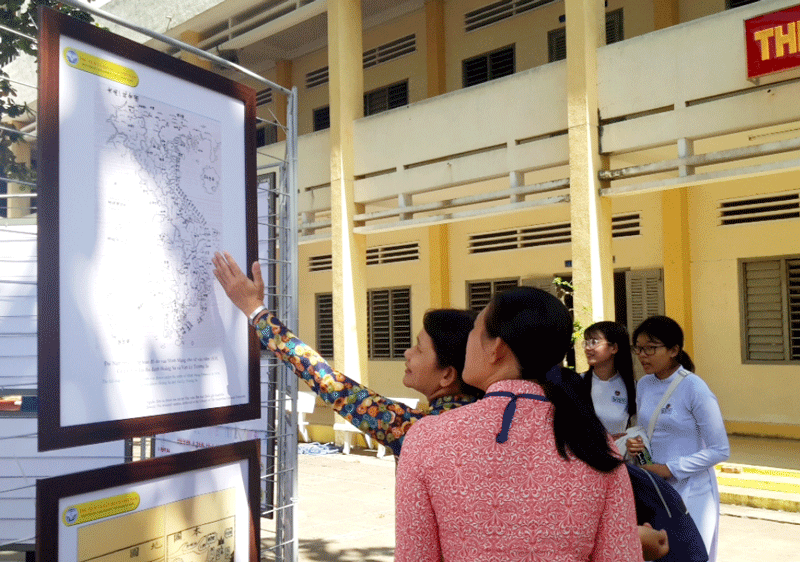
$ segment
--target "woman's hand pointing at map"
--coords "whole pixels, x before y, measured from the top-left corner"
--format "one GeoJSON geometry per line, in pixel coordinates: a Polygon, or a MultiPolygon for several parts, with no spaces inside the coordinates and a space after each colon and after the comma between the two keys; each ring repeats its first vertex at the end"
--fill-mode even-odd
{"type": "Polygon", "coordinates": [[[212,260],[215,267],[213,272],[227,295],[236,306],[248,317],[260,308],[264,310],[263,302],[264,296],[264,285],[259,262],[254,262],[252,266],[253,281],[249,279],[242,271],[231,255],[226,252],[221,253],[216,252],[212,260]]]}

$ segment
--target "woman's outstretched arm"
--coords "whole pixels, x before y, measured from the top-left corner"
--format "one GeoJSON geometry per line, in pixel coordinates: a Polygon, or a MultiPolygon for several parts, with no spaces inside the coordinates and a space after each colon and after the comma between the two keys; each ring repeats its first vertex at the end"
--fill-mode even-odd
{"type": "MultiPolygon", "coordinates": [[[[256,315],[254,324],[262,342],[273,354],[285,363],[325,402],[349,422],[392,450],[395,455],[399,455],[405,434],[411,425],[427,413],[387,398],[334,370],[321,355],[298,338],[269,311],[265,309],[256,315]]],[[[252,267],[253,280],[248,278],[229,254],[216,253],[213,259],[215,275],[231,301],[247,316],[263,306],[264,285],[260,267],[257,261],[252,267]]]]}

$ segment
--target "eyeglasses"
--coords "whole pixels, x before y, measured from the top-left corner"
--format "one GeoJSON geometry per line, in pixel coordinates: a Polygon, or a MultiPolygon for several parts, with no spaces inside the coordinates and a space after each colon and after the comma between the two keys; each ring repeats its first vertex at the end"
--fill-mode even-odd
{"type": "Polygon", "coordinates": [[[642,354],[642,353],[647,356],[651,356],[655,354],[656,350],[661,347],[667,347],[661,343],[656,345],[634,346],[632,348],[633,353],[637,355],[642,354]]]}
{"type": "Polygon", "coordinates": [[[582,346],[585,350],[589,350],[594,349],[601,344],[608,343],[606,340],[601,340],[593,338],[591,339],[586,339],[582,341],[582,346]]]}

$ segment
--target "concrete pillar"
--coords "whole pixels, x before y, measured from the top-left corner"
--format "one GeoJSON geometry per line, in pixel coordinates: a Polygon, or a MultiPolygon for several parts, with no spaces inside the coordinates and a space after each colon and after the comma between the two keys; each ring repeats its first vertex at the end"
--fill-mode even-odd
{"type": "MultiPolygon", "coordinates": [[[[597,48],[605,44],[605,13],[603,0],[565,0],[566,15],[568,86],[568,125],[572,242],[572,259],[575,318],[583,328],[596,321],[614,318],[613,282],[611,246],[611,200],[599,196],[600,181],[597,176],[603,164],[599,151],[598,127],[597,66],[597,48]]],[[[576,357],[579,369],[585,369],[583,353],[578,351],[576,357]]]]}
{"type": "Polygon", "coordinates": [[[653,0],[654,18],[654,29],[657,30],[673,26],[679,23],[679,0],[653,0]]]}
{"type": "Polygon", "coordinates": [[[446,93],[446,78],[444,10],[444,0],[426,0],[425,5],[426,27],[427,97],[432,97],[446,93]]]}
{"type": "MultiPolygon", "coordinates": [[[[425,0],[426,32],[427,97],[434,97],[446,93],[446,59],[444,13],[444,0],[425,0]]],[[[430,301],[428,305],[432,308],[442,308],[449,307],[451,302],[450,288],[449,229],[448,224],[443,224],[428,227],[429,251],[430,301]]]]}
{"type": "Polygon", "coordinates": [[[333,271],[334,353],[337,368],[353,379],[367,383],[366,306],[366,251],[365,236],[354,233],[354,215],[363,211],[363,206],[357,206],[354,201],[354,162],[353,121],[363,116],[362,21],[360,0],[330,0],[328,4],[328,16],[330,115],[332,244],[333,271]]]}
{"type": "MultiPolygon", "coordinates": [[[[693,351],[692,286],[691,275],[691,247],[689,235],[688,196],[688,187],[667,190],[662,192],[662,249],[664,269],[664,287],[665,313],[677,321],[684,330],[685,349],[691,355],[693,351]]],[[[678,139],[678,157],[687,157],[694,155],[693,144],[689,139],[678,139]]],[[[679,170],[680,176],[686,176],[694,173],[693,167],[683,166],[679,170]]]]}
{"type": "MultiPolygon", "coordinates": [[[[292,72],[292,60],[277,60],[275,71],[275,83],[288,89],[291,89],[293,85],[292,72]]],[[[281,93],[273,92],[274,115],[282,122],[286,122],[286,115],[288,98],[281,93]]],[[[278,127],[277,136],[277,141],[286,141],[286,136],[285,131],[280,127],[278,127]]]]}
{"type": "MultiPolygon", "coordinates": [[[[191,53],[185,51],[181,51],[181,59],[185,61],[205,69],[210,70],[211,68],[211,61],[191,53]]],[[[203,38],[202,34],[198,32],[189,30],[191,31],[185,31],[180,34],[180,40],[194,47],[197,47],[203,38]]]]}

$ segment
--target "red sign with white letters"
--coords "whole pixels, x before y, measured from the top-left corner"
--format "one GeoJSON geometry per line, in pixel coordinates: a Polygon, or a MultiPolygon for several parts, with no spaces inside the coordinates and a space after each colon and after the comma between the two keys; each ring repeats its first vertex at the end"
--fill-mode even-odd
{"type": "Polygon", "coordinates": [[[752,78],[793,68],[800,67],[800,5],[756,17],[745,21],[747,60],[747,77],[752,78]]]}

